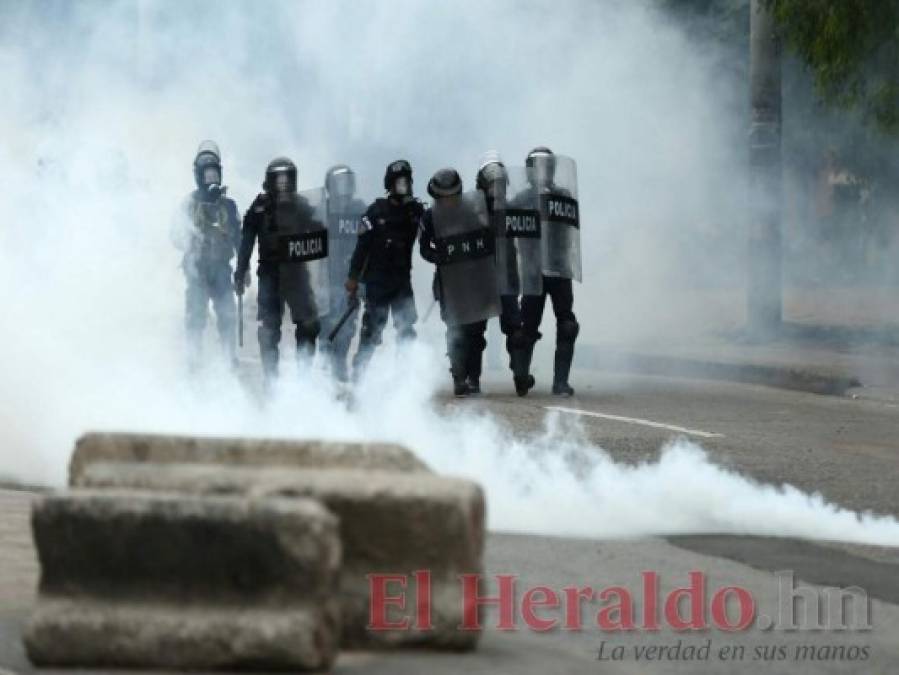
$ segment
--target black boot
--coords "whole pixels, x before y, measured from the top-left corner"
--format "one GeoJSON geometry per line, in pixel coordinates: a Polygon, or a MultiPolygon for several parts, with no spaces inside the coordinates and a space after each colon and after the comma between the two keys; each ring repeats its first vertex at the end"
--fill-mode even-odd
{"type": "Polygon", "coordinates": [[[529,372],[534,346],[532,343],[531,345],[513,349],[510,358],[510,363],[513,373],[513,380],[517,395],[521,397],[526,396],[530,389],[535,386],[535,378],[529,372]]]}
{"type": "Polygon", "coordinates": [[[554,376],[552,388],[552,394],[562,396],[573,396],[575,392],[573,388],[569,385],[568,381],[574,350],[574,342],[557,343],[554,362],[554,376]]]}
{"type": "Polygon", "coordinates": [[[466,397],[472,393],[468,381],[464,378],[453,376],[453,388],[454,396],[458,398],[462,398],[466,397]]]}

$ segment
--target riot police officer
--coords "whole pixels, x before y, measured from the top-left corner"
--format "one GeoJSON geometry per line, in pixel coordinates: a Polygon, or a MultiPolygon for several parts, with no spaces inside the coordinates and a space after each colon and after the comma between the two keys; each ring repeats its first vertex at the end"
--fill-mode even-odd
{"type": "Polygon", "coordinates": [[[384,177],[384,187],[388,196],[375,200],[366,211],[352,257],[345,286],[347,293],[354,297],[361,281],[365,286],[364,309],[361,328],[359,349],[354,359],[354,376],[358,379],[380,341],[390,312],[400,341],[416,338],[414,326],[417,319],[411,280],[412,253],[424,208],[412,195],[412,168],[406,160],[396,160],[387,166],[384,177]]]}
{"type": "Polygon", "coordinates": [[[533,376],[528,373],[527,340],[524,332],[519,298],[522,291],[522,274],[519,268],[518,246],[525,246],[517,239],[515,229],[507,226],[507,214],[510,223],[522,217],[522,212],[511,213],[506,195],[510,185],[508,170],[497,153],[488,153],[482,161],[477,173],[476,182],[477,189],[483,193],[496,239],[496,260],[501,307],[500,328],[506,339],[506,348],[509,355],[509,363],[517,393],[522,396],[535,384],[533,376]]]}
{"type": "Polygon", "coordinates": [[[548,147],[540,146],[532,150],[526,157],[526,170],[529,187],[526,193],[515,198],[517,203],[535,203],[540,212],[542,263],[542,292],[538,294],[523,294],[521,308],[524,333],[527,342],[526,363],[529,368],[534,346],[541,336],[539,331],[547,296],[551,299],[556,321],[556,345],[552,394],[570,397],[575,392],[568,382],[579,325],[573,311],[573,293],[572,280],[580,280],[581,273],[580,260],[579,218],[576,194],[576,171],[572,160],[555,155],[548,147]],[[564,180],[559,180],[559,166],[562,162],[568,170],[564,180]]]}
{"type": "MultiPolygon", "coordinates": [[[[346,309],[346,294],[342,291],[367,204],[356,196],[356,185],[355,174],[349,166],[340,164],[332,167],[326,172],[325,181],[326,214],[329,237],[329,286],[330,306],[328,315],[323,323],[323,334],[330,334],[346,309]]],[[[327,351],[330,358],[332,373],[340,381],[347,381],[347,355],[358,324],[357,314],[353,313],[335,334],[332,342],[322,341],[323,348],[327,351]]]]}
{"type": "Polygon", "coordinates": [[[428,183],[428,192],[436,201],[423,217],[420,247],[421,256],[437,266],[435,284],[441,309],[441,316],[447,326],[446,341],[455,396],[460,397],[480,393],[480,377],[482,369],[482,355],[487,343],[485,337],[488,319],[499,314],[499,296],[495,254],[495,236],[489,222],[483,194],[479,191],[464,195],[462,180],[455,169],[447,168],[436,172],[428,183]]]}
{"type": "Polygon", "coordinates": [[[183,252],[182,267],[186,282],[185,305],[185,324],[188,340],[190,367],[198,367],[203,335],[210,301],[214,308],[220,342],[232,364],[236,363],[236,307],[231,285],[231,261],[240,242],[240,223],[235,202],[226,196],[226,189],[222,184],[221,152],[213,141],[204,141],[199,146],[192,166],[196,189],[185,199],[172,230],[173,243],[183,252]]]}
{"type": "Polygon", "coordinates": [[[238,293],[242,292],[255,241],[259,242],[258,265],[258,338],[263,369],[267,382],[277,375],[282,318],[285,304],[289,307],[294,325],[298,356],[312,358],[320,328],[320,314],[314,284],[319,275],[314,274],[312,266],[316,261],[327,261],[327,232],[307,197],[297,192],[297,167],[289,158],[280,157],[271,161],[266,170],[262,193],[258,195],[245,215],[234,285],[238,293]]]}

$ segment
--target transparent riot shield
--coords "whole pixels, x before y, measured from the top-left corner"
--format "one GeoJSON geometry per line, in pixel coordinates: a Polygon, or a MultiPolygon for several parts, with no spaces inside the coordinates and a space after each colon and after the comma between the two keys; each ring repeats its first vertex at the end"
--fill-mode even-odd
{"type": "Polygon", "coordinates": [[[329,310],[329,279],[328,258],[329,240],[325,220],[323,189],[315,189],[297,193],[292,201],[275,206],[275,221],[278,227],[280,267],[280,292],[291,311],[294,322],[305,322],[327,314],[329,310]]]}
{"type": "Polygon", "coordinates": [[[581,281],[582,277],[579,213],[576,163],[572,158],[561,155],[553,155],[546,170],[528,169],[529,183],[536,189],[542,227],[542,271],[544,275],[581,281]]]}
{"type": "Polygon", "coordinates": [[[448,325],[461,325],[485,320],[499,315],[499,293],[497,279],[495,251],[495,236],[489,222],[483,193],[475,191],[454,197],[437,199],[432,208],[435,242],[437,248],[439,287],[442,317],[448,325]]]}
{"type": "Polygon", "coordinates": [[[512,167],[507,169],[509,180],[507,191],[506,205],[502,213],[503,248],[506,258],[502,263],[510,278],[516,285],[507,286],[509,295],[541,295],[543,290],[542,237],[542,227],[537,192],[527,179],[527,173],[524,167],[512,167]]]}
{"type": "Polygon", "coordinates": [[[325,204],[326,222],[328,229],[329,247],[328,258],[330,298],[333,310],[343,311],[345,297],[344,284],[348,276],[350,261],[356,246],[362,218],[371,202],[356,197],[345,199],[330,197],[325,204]]]}

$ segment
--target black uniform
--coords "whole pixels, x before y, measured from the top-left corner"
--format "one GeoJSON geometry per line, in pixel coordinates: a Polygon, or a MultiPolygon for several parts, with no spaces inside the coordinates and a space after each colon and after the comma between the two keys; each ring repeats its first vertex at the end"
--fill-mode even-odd
{"type": "MultiPolygon", "coordinates": [[[[542,280],[543,290],[541,295],[523,295],[521,302],[521,316],[527,354],[527,362],[529,366],[535,344],[542,336],[539,330],[548,295],[551,300],[556,321],[556,347],[554,361],[553,392],[562,393],[568,388],[568,379],[573,358],[575,341],[579,332],[579,325],[573,310],[573,288],[571,279],[544,275],[542,280]]],[[[569,191],[551,185],[547,193],[570,197],[569,191]]],[[[524,200],[533,199],[533,191],[520,198],[524,200]]]]}
{"type": "MultiPolygon", "coordinates": [[[[517,356],[525,345],[520,303],[518,295],[500,294],[501,312],[499,319],[500,328],[506,339],[506,348],[510,358],[510,369],[516,374],[517,356]]],[[[506,245],[506,258],[510,268],[500,272],[512,275],[515,265],[516,252],[512,240],[497,236],[498,245],[506,245]]],[[[500,228],[505,228],[502,219],[495,218],[494,201],[487,192],[483,190],[489,215],[496,235],[500,235],[500,228]]],[[[507,286],[515,287],[518,283],[511,283],[507,286]]]]}
{"type": "MultiPolygon", "coordinates": [[[[254,246],[258,238],[259,244],[257,275],[258,279],[258,337],[264,372],[269,376],[277,373],[282,320],[286,298],[280,287],[281,281],[280,267],[282,256],[279,247],[280,238],[287,226],[286,220],[290,219],[289,230],[319,229],[323,226],[314,219],[314,211],[307,201],[300,195],[293,193],[287,202],[279,202],[269,193],[261,193],[256,198],[244,217],[241,242],[235,278],[242,279],[247,271],[254,246]]],[[[306,297],[299,300],[291,308],[292,319],[296,327],[295,333],[298,353],[311,357],[314,353],[316,339],[320,331],[320,324],[311,285],[308,285],[306,297]]]]}
{"type": "MultiPolygon", "coordinates": [[[[482,368],[482,356],[487,344],[486,338],[487,320],[483,320],[465,324],[447,324],[446,338],[447,352],[450,362],[450,369],[454,382],[460,390],[466,384],[468,393],[479,393],[482,368]]],[[[439,264],[435,241],[435,235],[432,211],[428,210],[423,216],[420,240],[420,253],[425,260],[435,265],[439,264]]],[[[435,270],[434,290],[436,299],[441,301],[441,314],[444,315],[439,273],[435,270]]]]}
{"type": "Polygon", "coordinates": [[[414,324],[417,318],[411,282],[412,253],[424,209],[420,202],[410,197],[403,198],[390,196],[378,199],[369,206],[362,220],[361,230],[350,263],[348,278],[365,284],[364,308],[359,349],[354,360],[354,367],[358,374],[370,360],[374,350],[381,342],[382,333],[391,310],[399,340],[415,339],[414,324]]]}

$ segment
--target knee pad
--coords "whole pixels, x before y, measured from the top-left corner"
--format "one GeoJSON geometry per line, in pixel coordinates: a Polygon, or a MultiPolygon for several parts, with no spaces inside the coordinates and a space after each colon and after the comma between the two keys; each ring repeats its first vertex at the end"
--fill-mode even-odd
{"type": "Polygon", "coordinates": [[[510,346],[514,349],[523,349],[527,347],[529,343],[528,337],[522,329],[514,330],[509,337],[510,346]]]}
{"type": "Polygon", "coordinates": [[[571,319],[559,322],[557,329],[557,338],[559,341],[574,342],[578,335],[580,326],[576,320],[571,319]]]}
{"type": "Polygon", "coordinates": [[[312,319],[312,320],[297,322],[296,325],[296,336],[298,340],[306,339],[307,340],[315,340],[318,336],[321,330],[321,322],[317,319],[312,319]]]}

